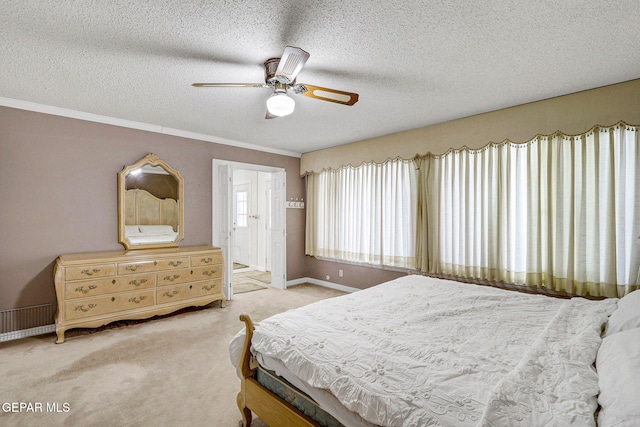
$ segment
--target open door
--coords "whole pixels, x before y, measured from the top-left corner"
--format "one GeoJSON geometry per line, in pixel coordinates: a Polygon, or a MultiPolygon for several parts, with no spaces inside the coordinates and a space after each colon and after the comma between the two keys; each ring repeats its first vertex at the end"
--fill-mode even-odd
{"type": "Polygon", "coordinates": [[[214,160],[212,170],[212,188],[215,195],[212,199],[212,244],[221,248],[224,255],[225,265],[223,283],[223,290],[225,297],[229,300],[233,299],[233,292],[231,280],[233,272],[233,263],[230,251],[231,247],[231,231],[230,222],[232,218],[231,213],[232,204],[231,200],[232,177],[230,164],[220,163],[214,160]]]}
{"type": "Polygon", "coordinates": [[[286,289],[286,203],[285,199],[286,183],[286,172],[283,170],[271,173],[271,217],[272,223],[270,236],[271,244],[271,267],[272,271],[271,278],[271,286],[281,289],[286,289]]]}

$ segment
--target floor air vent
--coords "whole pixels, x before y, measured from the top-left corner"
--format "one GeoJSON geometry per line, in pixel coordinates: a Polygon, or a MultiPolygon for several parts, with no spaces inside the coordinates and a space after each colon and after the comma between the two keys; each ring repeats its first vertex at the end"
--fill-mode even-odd
{"type": "Polygon", "coordinates": [[[54,310],[52,304],[45,304],[36,306],[0,311],[0,342],[53,332],[55,331],[54,318],[54,310]]]}

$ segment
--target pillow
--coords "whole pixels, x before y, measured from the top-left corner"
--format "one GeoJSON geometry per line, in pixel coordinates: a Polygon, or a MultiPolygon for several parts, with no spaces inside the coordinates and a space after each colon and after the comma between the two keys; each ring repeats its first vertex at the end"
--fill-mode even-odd
{"type": "Polygon", "coordinates": [[[137,225],[125,225],[125,235],[128,236],[136,236],[140,235],[140,231],[137,225]]]}
{"type": "Polygon", "coordinates": [[[619,427],[628,427],[637,426],[640,419],[640,362],[640,328],[635,328],[617,333],[604,338],[597,354],[596,365],[600,390],[597,402],[602,406],[598,416],[598,427],[614,426],[619,427]]]}
{"type": "Polygon", "coordinates": [[[159,235],[170,234],[174,232],[172,225],[140,225],[139,227],[141,232],[145,235],[159,235]]]}
{"type": "Polygon", "coordinates": [[[612,313],[606,326],[604,336],[608,336],[621,331],[640,327],[640,291],[636,290],[619,299],[617,304],[618,308],[612,313]]]}

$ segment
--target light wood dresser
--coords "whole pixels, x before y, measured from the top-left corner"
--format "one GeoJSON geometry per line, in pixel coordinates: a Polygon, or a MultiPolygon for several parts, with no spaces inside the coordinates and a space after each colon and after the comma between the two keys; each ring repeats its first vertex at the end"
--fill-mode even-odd
{"type": "Polygon", "coordinates": [[[58,307],[55,322],[58,343],[64,342],[65,331],[74,328],[97,327],[117,320],[130,319],[142,319],[169,313],[188,306],[201,306],[219,300],[224,308],[226,300],[222,290],[222,283],[224,264],[221,249],[210,246],[189,247],[69,254],[59,255],[53,268],[58,307]]]}

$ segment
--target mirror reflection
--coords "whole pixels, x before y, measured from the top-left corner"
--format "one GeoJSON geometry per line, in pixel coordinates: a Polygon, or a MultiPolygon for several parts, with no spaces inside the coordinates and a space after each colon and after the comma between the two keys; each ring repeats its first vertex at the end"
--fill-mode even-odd
{"type": "Polygon", "coordinates": [[[136,164],[124,168],[119,176],[120,184],[120,242],[127,248],[140,248],[177,246],[178,241],[182,238],[182,179],[179,173],[173,170],[154,155],[150,154],[136,164]]]}

